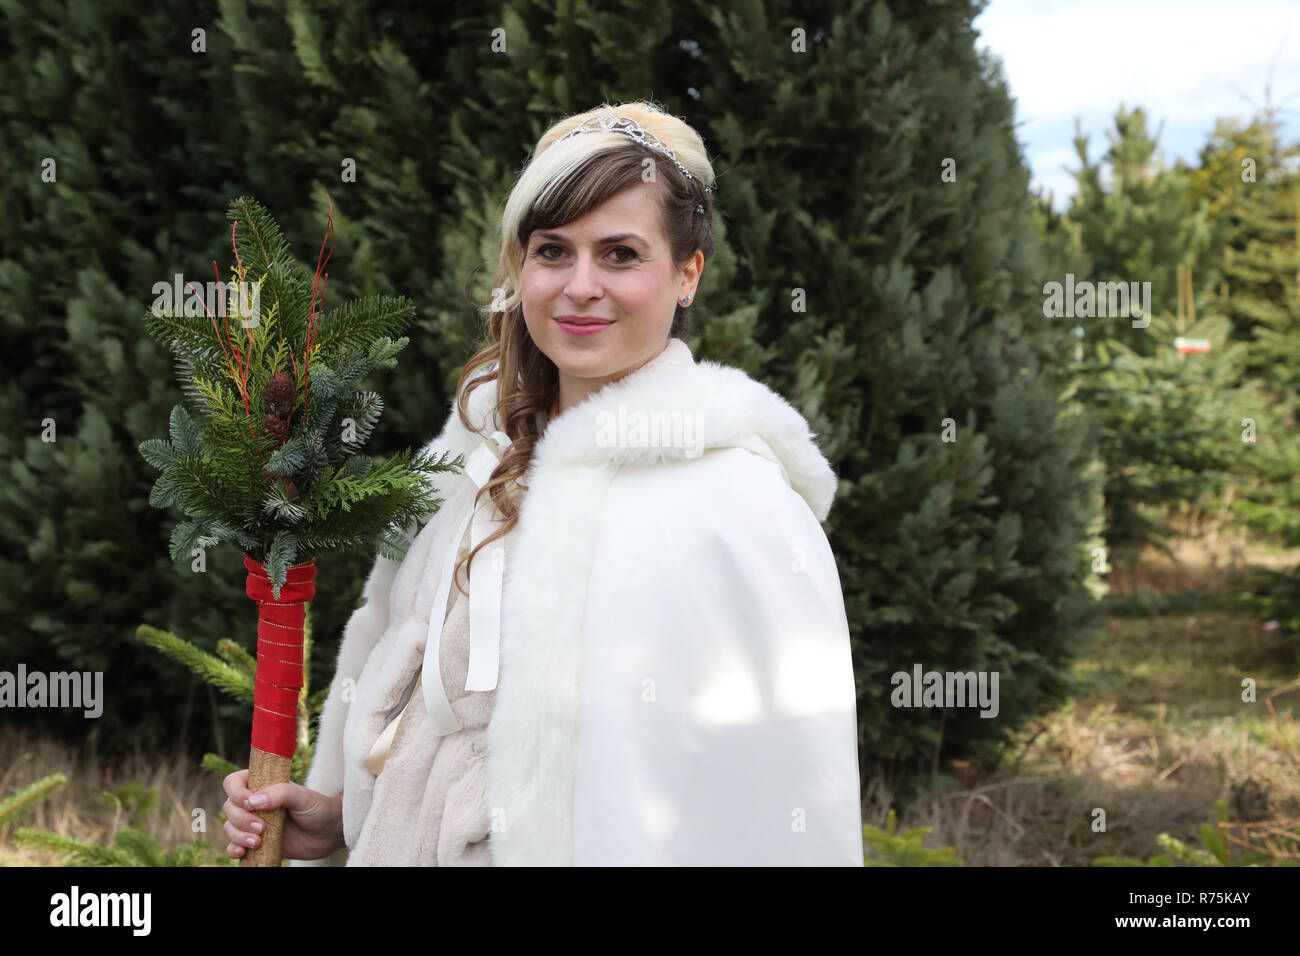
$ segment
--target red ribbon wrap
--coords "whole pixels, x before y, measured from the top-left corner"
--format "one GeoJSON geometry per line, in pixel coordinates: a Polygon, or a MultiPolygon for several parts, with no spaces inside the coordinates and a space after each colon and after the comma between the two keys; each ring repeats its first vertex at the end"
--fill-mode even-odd
{"type": "Polygon", "coordinates": [[[244,554],[244,564],[248,571],[246,590],[248,597],[258,603],[259,610],[254,712],[251,744],[259,750],[287,758],[293,758],[296,742],[298,701],[303,682],[303,657],[305,605],[315,597],[316,559],[289,567],[278,599],[273,596],[271,580],[265,566],[244,554]]]}

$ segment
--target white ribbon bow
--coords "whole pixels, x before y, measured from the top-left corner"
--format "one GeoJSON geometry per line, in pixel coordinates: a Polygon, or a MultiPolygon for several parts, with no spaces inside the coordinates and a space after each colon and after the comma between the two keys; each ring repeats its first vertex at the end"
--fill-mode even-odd
{"type": "MultiPolygon", "coordinates": [[[[442,736],[460,729],[460,723],[451,708],[441,677],[439,650],[460,543],[472,519],[471,554],[490,533],[489,524],[498,520],[499,511],[490,496],[485,504],[472,508],[462,521],[449,547],[431,612],[423,668],[422,682],[426,711],[437,735],[442,736]]],[[[471,585],[469,597],[470,651],[466,691],[491,691],[497,686],[499,666],[500,615],[505,553],[503,545],[497,544],[489,556],[481,549],[470,562],[471,585]]],[[[496,431],[469,458],[464,471],[475,483],[475,492],[482,488],[512,442],[504,432],[496,431]]]]}

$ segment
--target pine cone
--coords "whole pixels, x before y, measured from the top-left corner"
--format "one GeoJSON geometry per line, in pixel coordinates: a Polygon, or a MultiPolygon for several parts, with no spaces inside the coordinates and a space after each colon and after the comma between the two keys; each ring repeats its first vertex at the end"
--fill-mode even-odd
{"type": "Polygon", "coordinates": [[[271,376],[267,383],[265,394],[266,403],[268,410],[283,419],[287,419],[292,408],[295,390],[293,382],[285,372],[281,371],[271,376]]]}
{"type": "Polygon", "coordinates": [[[285,476],[270,473],[264,465],[262,470],[264,475],[273,482],[278,482],[280,486],[286,490],[287,495],[292,502],[296,504],[301,504],[301,496],[295,484],[285,476]]]}
{"type": "Polygon", "coordinates": [[[269,413],[264,417],[262,425],[264,433],[271,435],[276,439],[276,447],[279,448],[287,440],[290,430],[288,419],[269,413]]]}
{"type": "Polygon", "coordinates": [[[285,489],[290,500],[295,504],[301,504],[301,497],[295,484],[288,479],[281,476],[281,484],[285,489]]]}

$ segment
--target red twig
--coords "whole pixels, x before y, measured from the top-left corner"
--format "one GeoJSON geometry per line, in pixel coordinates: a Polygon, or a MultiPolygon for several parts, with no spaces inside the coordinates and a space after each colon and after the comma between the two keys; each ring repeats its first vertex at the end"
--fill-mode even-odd
{"type": "MultiPolygon", "coordinates": [[[[191,282],[186,282],[186,286],[197,295],[203,307],[209,318],[227,361],[230,372],[233,380],[241,381],[235,372],[234,364],[231,359],[231,353],[234,347],[231,342],[231,351],[227,351],[227,340],[223,337],[221,332],[216,325],[215,318],[206,304],[205,298],[199,294],[191,282]]],[[[242,369],[242,358],[238,366],[242,369]]],[[[223,314],[223,326],[226,319],[223,314]]]]}
{"type": "MultiPolygon", "coordinates": [[[[239,382],[241,395],[244,400],[246,413],[251,415],[247,390],[248,379],[251,369],[251,361],[245,361],[246,356],[237,344],[231,341],[230,346],[232,352],[236,357],[238,366],[243,375],[239,382]]],[[[249,348],[249,355],[251,355],[251,332],[246,328],[246,343],[249,348]]],[[[217,264],[214,259],[212,263],[218,284],[221,280],[217,264]]],[[[241,297],[244,278],[244,273],[238,273],[241,284],[241,297]]],[[[223,322],[225,317],[225,308],[230,304],[226,300],[223,304],[223,322]]],[[[229,331],[227,326],[227,335],[229,331]]]]}
{"type": "MultiPolygon", "coordinates": [[[[327,193],[327,201],[329,205],[326,234],[323,238],[313,279],[312,297],[308,320],[304,369],[304,397],[303,410],[306,414],[309,379],[310,353],[315,340],[315,336],[318,325],[316,321],[317,307],[317,294],[319,289],[321,310],[323,313],[325,285],[322,281],[322,270],[332,256],[332,237],[333,233],[332,212],[332,201],[327,193]],[[329,244],[329,254],[324,252],[327,240],[329,244]],[[324,259],[320,258],[324,254],[324,259]]],[[[323,275],[327,282],[328,273],[323,275]]]]}

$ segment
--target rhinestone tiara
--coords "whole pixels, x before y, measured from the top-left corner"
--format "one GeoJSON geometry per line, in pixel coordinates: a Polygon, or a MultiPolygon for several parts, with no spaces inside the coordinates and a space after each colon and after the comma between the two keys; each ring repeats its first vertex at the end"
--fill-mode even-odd
{"type": "MultiPolygon", "coordinates": [[[[598,116],[592,117],[559,138],[558,142],[578,134],[590,132],[618,132],[667,155],[679,168],[688,179],[696,179],[676,157],[674,150],[657,137],[654,133],[645,129],[635,120],[629,117],[608,113],[598,116]]],[[[705,184],[703,188],[708,193],[714,192],[712,184],[705,184]]]]}

